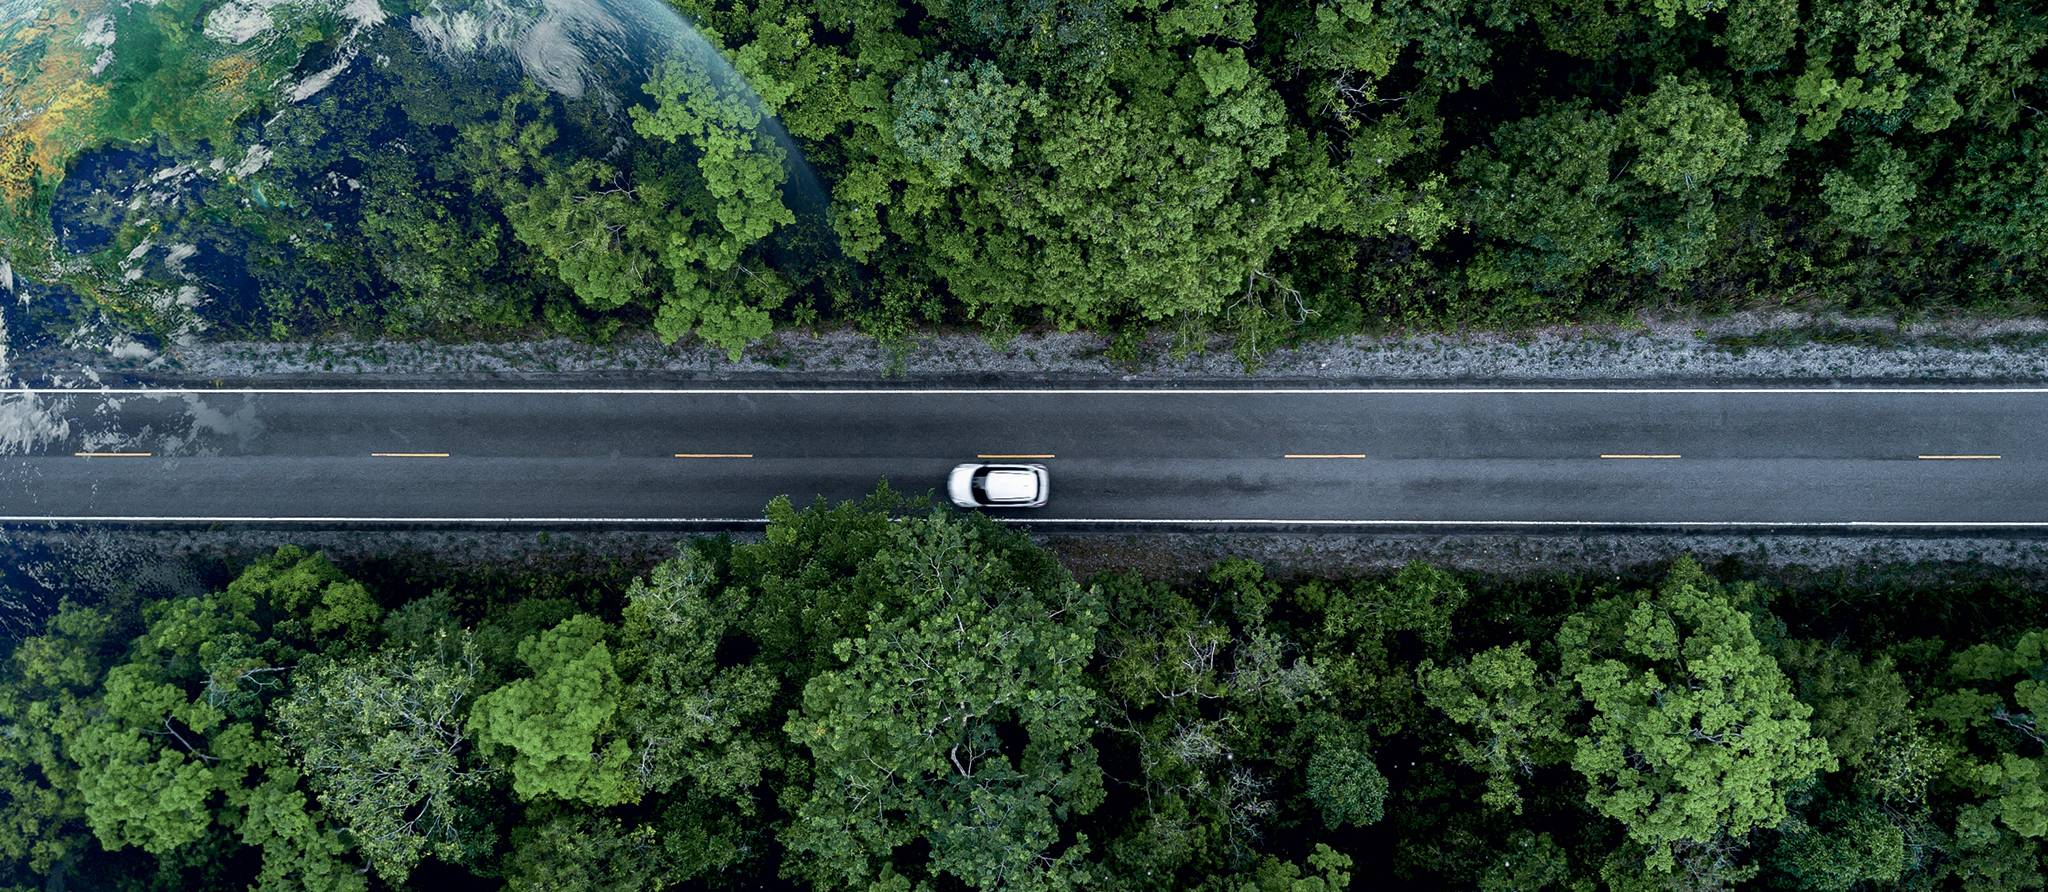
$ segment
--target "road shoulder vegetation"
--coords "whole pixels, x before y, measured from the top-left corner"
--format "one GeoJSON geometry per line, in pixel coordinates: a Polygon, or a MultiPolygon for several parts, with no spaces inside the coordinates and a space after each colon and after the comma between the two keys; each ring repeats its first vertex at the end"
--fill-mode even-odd
{"type": "Polygon", "coordinates": [[[1924,383],[1989,384],[2048,381],[2048,321],[2006,318],[1956,318],[1910,322],[1887,318],[1787,312],[1739,314],[1714,318],[1645,316],[1628,324],[1338,337],[1287,342],[1247,357],[1229,337],[1180,342],[1165,333],[1129,341],[1083,332],[1023,332],[999,341],[968,331],[919,331],[888,342],[852,330],[780,331],[733,359],[721,350],[693,343],[665,345],[652,336],[624,336],[605,342],[552,339],[475,343],[343,339],[280,342],[230,341],[189,343],[168,354],[130,353],[118,360],[95,350],[32,349],[11,355],[11,373],[24,381],[75,385],[114,381],[181,386],[291,384],[311,381],[343,386],[440,383],[624,386],[761,385],[1084,385],[1438,384],[1644,382],[1924,383]]]}

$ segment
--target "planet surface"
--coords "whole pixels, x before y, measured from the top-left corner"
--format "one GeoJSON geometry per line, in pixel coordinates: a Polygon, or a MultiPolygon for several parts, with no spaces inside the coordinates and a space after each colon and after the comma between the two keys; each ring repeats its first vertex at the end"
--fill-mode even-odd
{"type": "Polygon", "coordinates": [[[405,336],[462,335],[514,330],[540,320],[566,327],[660,321],[669,336],[710,329],[741,339],[758,330],[789,287],[750,286],[749,256],[796,219],[794,184],[816,190],[796,148],[714,46],[659,0],[0,0],[0,299],[13,349],[66,341],[148,356],[199,336],[287,337],[336,330],[405,336]]]}

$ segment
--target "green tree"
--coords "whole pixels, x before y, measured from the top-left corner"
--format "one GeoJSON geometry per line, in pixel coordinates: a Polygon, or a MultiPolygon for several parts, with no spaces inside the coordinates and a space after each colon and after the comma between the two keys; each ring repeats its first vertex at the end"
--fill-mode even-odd
{"type": "Polygon", "coordinates": [[[772,310],[789,296],[781,276],[749,267],[756,246],[795,216],[781,201],[786,153],[770,136],[757,101],[739,85],[713,76],[702,58],[685,53],[660,64],[644,88],[653,105],[628,109],[636,140],[627,140],[630,151],[577,154],[584,145],[555,125],[545,94],[532,87],[505,99],[495,117],[465,127],[462,160],[482,189],[497,199],[514,235],[592,311],[611,311],[635,305],[653,311],[655,330],[668,342],[693,333],[733,354],[770,331],[772,310]]]}
{"type": "Polygon", "coordinates": [[[1422,703],[1408,667],[1419,660],[1442,655],[1453,634],[1453,617],[1469,598],[1469,590],[1451,573],[1414,561],[1388,579],[1345,583],[1313,580],[1300,584],[1290,595],[1300,609],[1316,621],[1304,647],[1329,685],[1329,697],[1369,717],[1376,734],[1401,733],[1422,717],[1422,703]]]}
{"type": "Polygon", "coordinates": [[[478,697],[466,724],[481,745],[509,750],[513,790],[523,799],[555,798],[601,806],[632,802],[640,797],[640,788],[627,770],[632,754],[617,725],[622,685],[606,642],[607,626],[598,618],[580,613],[519,644],[517,657],[533,673],[478,697]]]}
{"type": "Polygon", "coordinates": [[[1086,839],[1062,840],[1063,821],[1090,811],[1102,800],[1100,771],[1088,740],[1094,695],[1084,676],[1101,609],[1069,579],[1035,581],[1012,565],[1009,554],[1030,546],[990,521],[936,515],[895,523],[886,543],[859,570],[893,595],[869,610],[864,630],[832,645],[840,666],[811,677],[786,732],[810,752],[814,780],[782,839],[798,858],[786,866],[822,888],[950,878],[973,888],[1071,889],[1085,879],[1086,839]],[[929,846],[929,864],[905,864],[891,854],[920,839],[929,846]]]}
{"type": "Polygon", "coordinates": [[[635,581],[628,590],[620,634],[619,666],[626,677],[623,721],[642,751],[638,772],[642,784],[651,791],[670,792],[687,781],[708,795],[744,809],[751,808],[751,792],[780,758],[779,748],[759,734],[775,727],[768,712],[779,686],[770,668],[756,663],[720,666],[717,649],[748,611],[744,594],[722,596],[714,587],[719,577],[709,557],[688,550],[681,557],[659,564],[647,578],[635,581]]]}
{"type": "Polygon", "coordinates": [[[464,837],[475,831],[459,800],[463,792],[485,783],[485,771],[467,763],[467,742],[462,723],[476,688],[478,668],[473,647],[463,635],[452,658],[422,650],[378,651],[317,663],[298,672],[291,695],[275,708],[274,720],[324,810],[349,829],[354,847],[386,883],[401,884],[420,860],[429,856],[458,862],[475,843],[464,837]]]}
{"type": "Polygon", "coordinates": [[[1519,830],[1511,834],[1498,857],[1489,857],[1487,867],[1477,886],[1483,892],[1518,892],[1522,890],[1585,887],[1585,882],[1574,883],[1570,860],[1551,834],[1519,830]]]}
{"type": "Polygon", "coordinates": [[[1322,708],[1327,689],[1321,671],[1271,614],[1282,589],[1254,562],[1233,559],[1213,566],[1198,585],[1175,586],[1126,576],[1100,577],[1091,584],[1110,612],[1095,649],[1101,688],[1101,744],[1106,762],[1135,765],[1137,771],[1116,776],[1129,810],[1097,815],[1110,883],[1136,888],[1176,888],[1196,885],[1208,877],[1247,871],[1272,856],[1275,839],[1294,826],[1313,826],[1312,814],[1323,810],[1338,824],[1376,821],[1387,790],[1384,777],[1348,773],[1370,767],[1365,733],[1322,708]],[[1287,806],[1299,798],[1303,817],[1296,820],[1287,806]],[[1304,763],[1318,757],[1314,778],[1304,763]]]}
{"type": "Polygon", "coordinates": [[[669,827],[658,821],[637,821],[629,823],[613,815],[596,814],[577,807],[562,808],[560,803],[545,803],[528,810],[527,820],[512,829],[506,856],[506,887],[515,892],[549,892],[572,889],[617,889],[662,890],[676,887],[697,871],[690,865],[677,863],[669,850],[678,843],[689,844],[690,827],[669,827]]]}
{"type": "Polygon", "coordinates": [[[1254,869],[1238,876],[1226,878],[1218,877],[1200,887],[1208,892],[1340,892],[1350,887],[1352,859],[1319,842],[1306,859],[1306,871],[1301,864],[1272,857],[1263,858],[1254,869]]]}
{"type": "Polygon", "coordinates": [[[104,611],[64,602],[39,634],[19,641],[0,675],[0,788],[0,860],[19,863],[32,874],[50,874],[86,855],[92,848],[76,767],[65,757],[63,734],[88,715],[86,703],[103,679],[115,621],[104,611]]]}
{"type": "Polygon", "coordinates": [[[1815,734],[1824,739],[1846,769],[1859,769],[1875,756],[1888,740],[1918,733],[1913,716],[1911,692],[1890,659],[1882,656],[1866,662],[1841,646],[1822,641],[1790,640],[1776,643],[1776,659],[1793,683],[1796,696],[1814,710],[1809,720],[1815,734]]]}
{"type": "Polygon", "coordinates": [[[1773,857],[1773,865],[1785,874],[1792,888],[1840,892],[1898,881],[1909,862],[1904,831],[1881,810],[1863,802],[1835,801],[1822,811],[1819,822],[1790,832],[1773,857]]]}
{"type": "Polygon", "coordinates": [[[636,751],[634,777],[646,794],[668,797],[660,819],[666,881],[677,882],[740,864],[749,853],[766,847],[762,803],[773,801],[771,782],[785,776],[791,756],[780,732],[781,716],[774,710],[781,683],[765,659],[725,666],[718,655],[721,645],[745,631],[738,623],[751,612],[745,591],[722,592],[715,562],[698,549],[661,564],[628,588],[619,635],[618,667],[624,680],[619,724],[636,751]]]}
{"type": "Polygon", "coordinates": [[[1536,663],[1528,655],[1528,643],[1522,641],[1512,646],[1489,648],[1459,666],[1438,667],[1426,660],[1417,671],[1424,699],[1461,728],[1450,742],[1453,754],[1461,761],[1486,775],[1485,804],[1519,813],[1523,807],[1519,786],[1538,766],[1563,762],[1570,743],[1563,726],[1563,709],[1553,685],[1539,676],[1536,663]]]}
{"type": "Polygon", "coordinates": [[[384,612],[362,583],[347,577],[322,554],[287,545],[269,557],[247,566],[229,585],[219,601],[240,626],[253,622],[269,626],[285,653],[359,646],[373,634],[384,612]]]}
{"type": "Polygon", "coordinates": [[[1356,744],[1339,738],[1321,745],[1308,760],[1305,777],[1309,799],[1320,809],[1325,827],[1333,830],[1343,827],[1360,827],[1378,823],[1383,816],[1388,785],[1367,751],[1356,744]]]}
{"type": "Polygon", "coordinates": [[[341,835],[310,795],[266,719],[267,705],[284,691],[297,662],[328,648],[344,649],[369,638],[381,611],[360,585],[341,575],[324,557],[288,547],[251,566],[220,593],[158,602],[145,611],[147,626],[119,663],[108,668],[98,693],[61,724],[65,756],[73,763],[87,823],[107,849],[134,847],[163,859],[233,838],[262,852],[254,889],[357,890],[367,886],[341,835]]]}
{"type": "Polygon", "coordinates": [[[1627,187],[1613,176],[1626,129],[1610,114],[1571,104],[1539,116],[1503,124],[1494,131],[1492,152],[1470,151],[1460,161],[1459,175],[1468,182],[1466,215],[1474,231],[1498,243],[1523,246],[1524,250],[1484,250],[1475,261],[1480,268],[1467,276],[1481,289],[1519,284],[1541,289],[1571,283],[1620,258],[1626,244],[1621,207],[1627,187]]]}
{"type": "Polygon", "coordinates": [[[506,249],[509,236],[498,219],[456,184],[420,180],[409,166],[387,155],[378,155],[363,178],[362,236],[381,273],[390,280],[395,291],[382,309],[384,329],[399,336],[528,324],[535,301],[496,277],[500,270],[513,262],[506,249]]]}
{"type": "Polygon", "coordinates": [[[1907,153],[1886,143],[1865,141],[1848,167],[1827,172],[1821,180],[1821,197],[1829,209],[1829,222],[1848,234],[1866,238],[1880,238],[1906,228],[1917,191],[1918,179],[1907,153]]]}
{"type": "Polygon", "coordinates": [[[1777,826],[1788,814],[1787,796],[1835,763],[1824,742],[1812,736],[1807,720],[1812,710],[1792,697],[1788,680],[1760,644],[1736,599],[1687,559],[1674,567],[1659,588],[1634,598],[1610,598],[1566,619],[1556,638],[1564,674],[1571,679],[1586,715],[1570,763],[1589,782],[1585,800],[1597,811],[1622,823],[1630,840],[1646,848],[1646,864],[1652,871],[1671,872],[1679,849],[1698,849],[1741,838],[1753,829],[1777,826]]]}
{"type": "Polygon", "coordinates": [[[894,142],[910,160],[926,165],[941,184],[953,182],[970,158],[992,171],[1005,170],[1011,165],[1018,122],[1027,110],[1035,115],[1044,113],[1027,89],[1007,82],[999,69],[987,61],[975,61],[956,68],[950,54],[943,54],[906,74],[892,90],[894,142]]]}
{"type": "Polygon", "coordinates": [[[2048,837],[2048,734],[2042,730],[2040,716],[2048,713],[2048,686],[2043,667],[2048,665],[2048,631],[2034,630],[2020,634],[2008,645],[1982,642],[1955,653],[1935,680],[1938,693],[1926,700],[1919,712],[1948,756],[1938,769],[1938,788],[1947,794],[1954,843],[1940,871],[1951,881],[1972,888],[2040,888],[2045,867],[2043,839],[2048,837]]]}
{"type": "Polygon", "coordinates": [[[785,287],[733,289],[735,272],[754,282],[769,282],[743,266],[743,257],[753,246],[796,218],[781,200],[786,152],[770,135],[758,100],[734,79],[714,77],[702,57],[688,53],[659,65],[646,87],[654,106],[631,108],[634,131],[642,137],[671,143],[686,142],[696,152],[697,183],[709,198],[715,221],[693,220],[688,228],[661,232],[656,252],[670,277],[655,320],[656,331],[670,343],[691,331],[728,350],[735,360],[744,345],[768,335],[772,324],[769,312],[789,296],[785,287]],[[756,298],[752,303],[733,299],[741,295],[756,298]],[[721,279],[728,285],[722,293],[716,286],[721,279]]]}
{"type": "MultiPolygon", "coordinates": [[[[769,522],[760,542],[731,549],[727,597],[749,596],[751,606],[744,629],[772,659],[770,666],[779,676],[792,708],[808,679],[842,663],[831,651],[835,641],[862,636],[868,614],[875,606],[899,597],[886,578],[864,570],[876,554],[891,546],[897,534],[890,513],[901,508],[901,498],[884,486],[865,499],[797,510],[786,496],[773,499],[764,510],[769,522]]],[[[1048,558],[1037,569],[1041,575],[1061,572],[1048,558]]],[[[1030,556],[1013,554],[1013,560],[1030,556]]]]}
{"type": "Polygon", "coordinates": [[[1640,156],[1629,172],[1644,182],[1670,192],[1683,193],[1706,187],[1745,157],[1750,141],[1749,129],[1736,105],[1713,95],[1704,85],[1666,76],[1633,112],[1633,139],[1640,156]]]}

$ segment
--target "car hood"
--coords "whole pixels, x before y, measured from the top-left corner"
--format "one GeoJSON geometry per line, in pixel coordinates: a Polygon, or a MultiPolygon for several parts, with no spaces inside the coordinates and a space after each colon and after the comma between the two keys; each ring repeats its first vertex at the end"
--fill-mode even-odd
{"type": "Polygon", "coordinates": [[[976,504],[971,485],[975,466],[957,466],[949,475],[947,487],[949,497],[957,505],[966,506],[976,504]]]}

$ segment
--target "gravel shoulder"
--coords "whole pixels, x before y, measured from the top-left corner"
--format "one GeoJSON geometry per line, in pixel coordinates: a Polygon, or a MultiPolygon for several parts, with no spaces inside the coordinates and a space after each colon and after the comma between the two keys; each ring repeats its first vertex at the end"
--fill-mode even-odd
{"type": "Polygon", "coordinates": [[[1825,573],[1877,567],[1937,567],[1967,565],[2031,582],[2048,582],[2048,539],[1937,536],[1735,535],[1650,532],[1566,534],[1297,534],[1275,533],[1112,535],[1052,535],[1040,537],[1078,577],[1122,570],[1162,579],[1185,579],[1199,574],[1215,562],[1235,556],[1259,561],[1279,578],[1368,576],[1391,572],[1414,560],[1478,575],[1518,578],[1557,574],[1637,576],[1658,570],[1687,555],[1705,564],[1728,564],[1756,573],[1825,573]]]}
{"type": "Polygon", "coordinates": [[[645,386],[733,383],[824,385],[882,380],[905,385],[1039,383],[1223,384],[1460,382],[1464,383],[1668,381],[1714,382],[1991,383],[2048,381],[2048,319],[1956,319],[1909,323],[1880,318],[1782,313],[1743,313],[1709,319],[1643,317],[1626,325],[1467,333],[1336,338],[1276,350],[1248,371],[1223,340],[1182,352],[1161,335],[1116,355],[1101,336],[1079,333],[1024,333],[998,345],[973,333],[927,332],[894,346],[852,331],[786,332],[748,350],[738,361],[697,344],[662,345],[650,336],[626,337],[605,345],[556,340],[461,344],[348,340],[287,343],[224,341],[186,345],[169,355],[128,354],[123,360],[48,352],[14,357],[14,374],[34,382],[88,384],[99,381],[176,384],[336,380],[363,385],[433,382],[645,386]]]}

